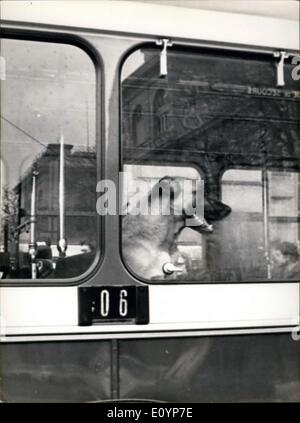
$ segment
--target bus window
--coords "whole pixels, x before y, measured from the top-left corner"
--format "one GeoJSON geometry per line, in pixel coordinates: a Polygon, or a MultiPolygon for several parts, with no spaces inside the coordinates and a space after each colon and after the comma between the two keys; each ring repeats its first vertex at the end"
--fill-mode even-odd
{"type": "Polygon", "coordinates": [[[299,264],[299,203],[299,174],[294,172],[285,172],[271,171],[267,173],[269,190],[268,195],[268,227],[269,239],[268,252],[270,256],[270,275],[273,279],[286,280],[298,280],[300,271],[299,264]]]}
{"type": "Polygon", "coordinates": [[[1,82],[1,157],[6,164],[5,181],[1,180],[1,271],[2,279],[31,279],[68,278],[78,276],[88,270],[94,259],[97,246],[96,229],[95,195],[96,177],[95,118],[96,78],[94,64],[88,55],[78,47],[59,43],[11,39],[1,39],[1,54],[6,60],[6,79],[1,82]]]}
{"type": "MultiPolygon", "coordinates": [[[[167,76],[160,77],[160,48],[147,48],[133,52],[124,63],[122,70],[122,139],[123,163],[140,169],[152,166],[152,175],[156,177],[155,163],[165,163],[164,176],[159,172],[164,181],[170,176],[168,166],[179,169],[186,166],[201,170],[201,179],[203,183],[203,216],[199,217],[200,225],[183,229],[175,218],[172,229],[163,225],[163,215],[158,226],[153,216],[143,217],[143,227],[147,227],[148,236],[159,231],[165,234],[161,244],[170,249],[160,260],[158,253],[156,258],[161,270],[150,276],[146,270],[152,253],[143,253],[145,232],[139,231],[127,243],[129,219],[123,218],[123,257],[126,262],[133,253],[135,260],[135,274],[148,281],[215,282],[242,282],[298,279],[297,272],[280,273],[276,269],[276,253],[272,251],[281,244],[281,253],[291,260],[295,269],[298,263],[299,188],[298,175],[300,170],[299,127],[299,87],[292,77],[292,63],[287,59],[285,66],[285,86],[277,87],[276,65],[273,54],[251,53],[204,48],[200,49],[178,49],[174,46],[167,49],[167,76]],[[184,258],[184,271],[179,271],[172,257],[179,254],[183,231],[200,239],[199,248],[191,248],[184,258]],[[174,266],[166,266],[175,270],[167,272],[165,262],[171,261],[174,266]]],[[[138,227],[141,217],[135,216],[134,223],[138,227]]],[[[181,225],[186,215],[183,207],[181,225]]]]}
{"type": "Polygon", "coordinates": [[[298,226],[298,209],[299,197],[298,193],[299,177],[297,173],[288,172],[268,171],[264,174],[264,170],[247,170],[236,169],[226,171],[222,178],[222,201],[226,202],[233,210],[229,220],[231,224],[226,226],[222,234],[222,241],[218,245],[219,249],[218,256],[222,266],[228,265],[232,268],[238,268],[241,275],[241,280],[270,279],[278,279],[291,280],[299,278],[299,268],[297,272],[295,267],[299,266],[298,241],[299,237],[298,226]],[[276,262],[276,251],[282,248],[290,248],[291,254],[280,264],[276,262]],[[294,268],[294,272],[287,271],[290,267],[294,268]]]}
{"type": "MultiPolygon", "coordinates": [[[[190,200],[190,192],[193,188],[193,184],[198,183],[198,193],[203,186],[199,172],[194,167],[161,165],[134,165],[126,164],[124,168],[124,177],[126,181],[123,185],[123,207],[129,206],[123,219],[124,228],[122,236],[123,253],[126,263],[134,273],[145,278],[160,278],[161,266],[165,266],[166,274],[171,278],[182,278],[187,275],[189,270],[196,267],[197,262],[202,270],[204,266],[203,249],[203,238],[200,232],[193,231],[186,221],[188,217],[184,220],[184,224],[181,229],[181,209],[186,207],[190,200]],[[175,200],[170,203],[168,198],[169,192],[166,192],[166,200],[156,196],[158,187],[164,190],[164,182],[169,180],[178,183],[169,185],[174,189],[175,200]],[[150,228],[148,224],[149,219],[148,212],[152,213],[151,219],[153,224],[150,228]],[[147,200],[144,207],[140,207],[143,200],[147,200]],[[142,263],[143,273],[141,274],[140,264],[142,263]],[[161,206],[160,210],[156,209],[156,205],[161,206]],[[139,235],[143,234],[140,239],[136,239],[139,235]],[[138,203],[139,209],[134,211],[138,203]],[[170,231],[170,235],[166,235],[166,231],[170,231]],[[180,191],[177,196],[177,186],[180,191]],[[136,199],[137,193],[141,194],[136,199]],[[147,233],[148,229],[152,231],[147,233]]],[[[199,218],[203,215],[203,192],[199,194],[197,207],[199,218]]]]}

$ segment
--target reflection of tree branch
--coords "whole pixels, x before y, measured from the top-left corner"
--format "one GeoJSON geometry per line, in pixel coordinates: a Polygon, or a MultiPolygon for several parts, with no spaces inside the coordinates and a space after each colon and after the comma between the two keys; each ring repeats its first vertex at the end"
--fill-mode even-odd
{"type": "Polygon", "coordinates": [[[15,231],[18,225],[18,211],[19,207],[18,202],[18,195],[12,190],[7,189],[9,188],[4,188],[3,193],[3,204],[2,208],[3,216],[3,223],[7,226],[9,230],[8,234],[10,239],[13,239],[15,235],[15,231]]]}

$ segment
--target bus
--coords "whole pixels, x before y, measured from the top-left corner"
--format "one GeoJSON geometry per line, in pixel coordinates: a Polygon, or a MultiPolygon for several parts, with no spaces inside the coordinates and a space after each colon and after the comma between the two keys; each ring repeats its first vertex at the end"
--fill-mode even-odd
{"type": "Polygon", "coordinates": [[[94,402],[111,401],[216,402],[300,401],[299,358],[299,268],[300,76],[298,2],[274,2],[278,7],[265,9],[262,2],[207,2],[102,0],[98,1],[1,1],[1,24],[0,301],[0,400],[4,402],[94,402]]]}

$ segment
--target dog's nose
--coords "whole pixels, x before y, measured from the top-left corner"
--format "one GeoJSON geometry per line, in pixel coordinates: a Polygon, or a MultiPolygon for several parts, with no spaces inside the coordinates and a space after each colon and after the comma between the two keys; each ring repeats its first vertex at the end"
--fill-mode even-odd
{"type": "Polygon", "coordinates": [[[176,266],[171,262],[167,262],[163,264],[162,269],[165,274],[169,275],[175,272],[183,273],[183,269],[177,266],[176,266]]]}
{"type": "Polygon", "coordinates": [[[200,217],[196,215],[192,215],[194,216],[188,217],[187,216],[185,225],[200,232],[201,233],[212,233],[214,229],[213,225],[208,224],[205,218],[200,217]]]}

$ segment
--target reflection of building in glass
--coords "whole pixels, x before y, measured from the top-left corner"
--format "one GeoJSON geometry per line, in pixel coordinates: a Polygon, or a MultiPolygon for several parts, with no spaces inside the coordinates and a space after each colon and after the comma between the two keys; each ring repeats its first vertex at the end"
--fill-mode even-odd
{"type": "MultiPolygon", "coordinates": [[[[59,145],[55,144],[61,134],[71,145],[65,145],[65,236],[68,242],[67,255],[74,257],[75,253],[87,252],[87,248],[82,248],[82,243],[86,243],[91,250],[95,245],[96,233],[96,213],[95,206],[96,174],[97,170],[95,154],[96,74],[93,62],[87,53],[77,46],[69,44],[7,38],[1,40],[1,54],[6,58],[6,81],[1,86],[1,159],[5,165],[5,179],[1,168],[0,194],[1,198],[1,208],[5,207],[0,226],[0,272],[5,268],[4,277],[31,278],[34,272],[21,272],[23,262],[23,269],[30,264],[34,266],[34,248],[30,249],[31,259],[28,254],[30,237],[34,230],[34,223],[30,225],[31,205],[32,197],[36,198],[36,236],[31,236],[37,242],[39,257],[48,260],[51,254],[44,258],[50,241],[55,262],[58,251],[56,245],[59,235],[59,145]],[[36,195],[32,196],[33,176],[33,167],[37,167],[36,186],[36,195]]],[[[44,271],[39,271],[38,277],[47,277],[44,271]]],[[[69,277],[67,270],[64,277],[69,277]]]]}
{"type": "MultiPolygon", "coordinates": [[[[95,211],[96,193],[95,189],[96,179],[96,160],[94,151],[79,150],[70,145],[65,145],[65,159],[64,163],[65,183],[65,234],[68,244],[67,255],[72,255],[80,252],[83,241],[95,247],[95,232],[96,222],[95,211]]],[[[53,254],[58,255],[56,247],[59,235],[59,144],[49,144],[47,148],[35,161],[32,167],[28,170],[14,190],[18,197],[19,224],[23,223],[30,215],[31,206],[32,172],[33,168],[38,170],[36,196],[36,242],[51,242],[53,254]]],[[[26,226],[15,239],[19,246],[19,250],[24,252],[28,251],[29,232],[26,226]]]]}
{"type": "MultiPolygon", "coordinates": [[[[300,151],[299,136],[299,88],[293,80],[287,78],[285,87],[280,89],[262,89],[274,86],[274,70],[268,63],[253,57],[247,61],[237,53],[225,55],[221,52],[197,51],[184,52],[169,48],[168,53],[168,74],[166,78],[159,78],[159,50],[142,50],[137,53],[137,58],[144,54],[144,63],[130,74],[124,70],[124,74],[129,75],[122,82],[123,142],[123,162],[142,167],[152,165],[154,174],[156,165],[165,165],[166,175],[169,167],[195,166],[204,182],[206,196],[220,199],[232,208],[232,213],[223,221],[216,222],[214,234],[202,237],[201,243],[184,237],[181,248],[188,249],[190,243],[194,269],[200,250],[195,247],[201,245],[201,269],[204,261],[211,272],[209,279],[219,279],[222,271],[225,279],[243,280],[256,278],[263,279],[268,276],[269,244],[276,239],[297,244],[299,236],[299,176],[300,168],[299,155],[300,151]]],[[[290,66],[287,62],[287,73],[290,66]]]]}

